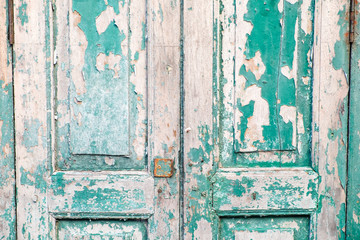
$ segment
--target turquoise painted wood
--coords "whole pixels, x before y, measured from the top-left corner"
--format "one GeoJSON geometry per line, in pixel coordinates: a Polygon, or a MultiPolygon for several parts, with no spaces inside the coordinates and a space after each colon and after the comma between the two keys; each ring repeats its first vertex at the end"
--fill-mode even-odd
{"type": "MultiPolygon", "coordinates": [[[[116,1],[106,4],[103,0],[93,1],[85,1],[75,0],[68,6],[56,5],[55,18],[70,11],[70,22],[79,21],[62,30],[61,22],[54,26],[56,31],[55,37],[59,39],[58,45],[55,46],[58,62],[55,69],[58,75],[57,80],[58,87],[56,95],[57,117],[57,133],[56,145],[59,150],[56,164],[56,168],[63,170],[116,170],[134,169],[141,170],[146,168],[145,155],[145,147],[130,145],[133,141],[144,142],[146,137],[145,131],[146,99],[145,92],[136,92],[134,83],[130,82],[130,74],[135,74],[134,63],[139,57],[139,51],[145,52],[145,36],[146,32],[145,17],[145,12],[138,12],[138,17],[144,21],[130,18],[130,3],[116,1]],[[140,49],[132,49],[131,41],[137,41],[141,45],[140,49]],[[60,42],[65,35],[68,42],[60,42]],[[136,107],[139,103],[144,107],[136,107]]],[[[141,7],[145,9],[145,1],[141,7]]]]}
{"type": "Polygon", "coordinates": [[[0,239],[8,240],[16,239],[16,233],[15,190],[15,169],[14,146],[14,126],[13,109],[13,87],[12,64],[12,49],[8,39],[8,29],[9,24],[8,17],[8,7],[6,1],[1,1],[0,6],[0,239]]]}
{"type": "MultiPolygon", "coordinates": [[[[305,239],[357,239],[359,234],[359,139],[357,119],[358,111],[358,34],[353,45],[350,73],[348,31],[349,2],[345,0],[213,0],[182,1],[152,0],[16,0],[15,42],[12,51],[6,38],[6,26],[0,30],[0,75],[0,194],[6,197],[0,199],[0,239],[305,239]],[[14,143],[16,139],[16,161],[14,165],[14,143]],[[348,107],[350,81],[350,113],[348,107]],[[15,179],[17,192],[15,199],[15,179]]],[[[0,3],[0,25],[7,26],[6,7],[0,3]]]]}
{"type": "MultiPolygon", "coordinates": [[[[16,43],[14,47],[15,63],[15,106],[17,167],[17,205],[18,209],[17,230],[17,239],[175,239],[179,237],[179,145],[180,127],[179,120],[180,94],[179,61],[180,33],[179,3],[166,1],[92,0],[15,0],[17,19],[15,26],[16,43]],[[169,159],[171,174],[167,179],[154,177],[154,159],[169,159]],[[169,35],[168,29],[178,29],[169,35]]],[[[11,125],[11,113],[5,123],[11,125]]],[[[3,139],[11,142],[10,135],[3,139]]],[[[11,81],[7,87],[12,89],[11,81]]]]}
{"type": "Polygon", "coordinates": [[[313,47],[314,31],[303,26],[304,22],[309,22],[313,18],[314,6],[312,1],[235,1],[221,1],[219,41],[220,60],[219,95],[219,167],[213,177],[213,208],[219,217],[220,239],[310,239],[310,216],[314,214],[318,207],[319,181],[318,173],[312,169],[311,159],[312,80],[312,59],[308,57],[313,47]],[[277,216],[262,218],[257,216],[286,214],[285,218],[277,216]],[[302,218],[296,217],[297,214],[304,214],[302,218]]]}
{"type": "Polygon", "coordinates": [[[185,239],[345,239],[347,144],[349,54],[350,48],[348,37],[349,23],[346,18],[351,6],[348,1],[275,0],[263,1],[242,0],[234,1],[226,0],[209,2],[209,1],[184,1],[184,43],[185,129],[184,142],[185,160],[184,203],[185,215],[184,219],[185,239]],[[212,78],[212,84],[206,83],[212,78]]]}
{"type": "MultiPolygon", "coordinates": [[[[347,206],[346,239],[354,239],[359,238],[360,234],[360,147],[360,124],[359,120],[360,106],[360,98],[359,94],[360,88],[360,68],[359,64],[360,58],[360,26],[356,23],[354,23],[354,42],[352,43],[351,62],[350,96],[349,133],[348,167],[347,184],[348,189],[347,192],[347,206]]],[[[356,14],[355,16],[357,23],[359,20],[358,12],[360,7],[359,3],[355,1],[353,7],[356,14]]]]}

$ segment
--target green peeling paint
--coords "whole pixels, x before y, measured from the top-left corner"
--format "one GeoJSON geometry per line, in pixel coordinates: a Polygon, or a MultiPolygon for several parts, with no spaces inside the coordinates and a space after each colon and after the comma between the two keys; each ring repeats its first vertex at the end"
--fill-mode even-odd
{"type": "MultiPolygon", "coordinates": [[[[72,116],[71,122],[57,128],[57,145],[60,150],[56,168],[63,170],[92,170],[96,171],[122,169],[145,169],[145,151],[143,157],[137,156],[133,143],[135,139],[144,136],[146,129],[138,129],[139,135],[135,133],[137,127],[139,111],[146,111],[143,96],[135,91],[135,85],[130,82],[130,76],[135,73],[135,61],[139,60],[141,51],[145,51],[146,45],[146,24],[142,22],[142,30],[141,49],[130,49],[132,38],[131,19],[128,20],[128,25],[124,27],[120,26],[114,21],[110,22],[104,32],[98,32],[96,21],[110,5],[114,8],[114,13],[129,17],[130,2],[119,0],[108,1],[108,5],[103,0],[89,1],[73,0],[72,5],[73,14],[81,15],[81,20],[78,26],[85,36],[87,47],[85,51],[85,64],[81,70],[85,84],[85,92],[78,95],[75,84],[71,81],[69,99],[56,102],[58,106],[67,106],[72,116]],[[105,65],[103,69],[97,65],[97,60],[101,54],[104,58],[111,57],[119,59],[105,65]],[[125,55],[124,46],[128,48],[125,55]]],[[[61,62],[60,66],[64,71],[68,71],[69,75],[72,80],[73,63],[71,61],[71,49],[69,49],[70,59],[70,67],[68,70],[61,62]]],[[[65,117],[64,113],[58,113],[59,120],[65,117]]]]}
{"type": "Polygon", "coordinates": [[[266,239],[265,234],[274,231],[278,234],[284,237],[281,239],[289,239],[292,235],[294,240],[305,240],[309,239],[309,223],[310,225],[309,217],[305,216],[300,216],[296,217],[292,216],[290,217],[259,217],[237,218],[227,218],[221,219],[220,235],[220,239],[227,239],[232,240],[236,239],[236,233],[245,232],[251,236],[251,234],[257,234],[261,235],[253,238],[256,239],[261,238],[266,239]],[[285,236],[289,238],[284,238],[285,236]]]}
{"type": "Polygon", "coordinates": [[[18,18],[20,19],[22,27],[26,23],[28,23],[29,19],[28,15],[27,14],[27,8],[28,4],[22,0],[20,1],[20,5],[18,9],[18,18]]]}
{"type": "MultiPolygon", "coordinates": [[[[2,45],[1,53],[5,54],[1,56],[1,60],[6,62],[4,67],[1,71],[4,74],[0,74],[0,193],[0,239],[5,240],[16,240],[16,214],[15,210],[16,206],[15,187],[15,174],[14,133],[14,120],[13,89],[13,82],[11,78],[13,76],[7,75],[10,71],[11,73],[13,52],[9,43],[5,40],[5,44],[2,45]]],[[[5,4],[6,8],[0,10],[1,12],[1,16],[8,18],[8,6],[5,4]]],[[[2,28],[8,29],[8,21],[6,21],[2,28]]],[[[1,36],[2,42],[6,36],[1,36]]]]}
{"type": "MultiPolygon", "coordinates": [[[[360,120],[360,68],[359,64],[360,58],[360,37],[358,33],[360,32],[360,25],[358,24],[360,20],[358,14],[355,14],[357,24],[353,23],[355,30],[355,36],[354,43],[352,43],[350,68],[351,72],[350,86],[349,123],[348,161],[347,168],[347,186],[346,219],[345,228],[346,226],[346,239],[357,239],[360,235],[360,168],[360,120]]],[[[355,12],[359,12],[360,5],[357,3],[355,6],[355,12]]],[[[344,216],[339,214],[339,219],[344,216]]],[[[336,63],[335,58],[332,64],[336,63]]],[[[337,24],[341,25],[343,23],[340,22],[337,24]]],[[[337,66],[341,66],[341,64],[336,64],[337,66]]],[[[340,158],[336,160],[339,162],[340,158]]],[[[347,39],[342,40],[346,41],[347,39]]]]}
{"type": "MultiPolygon", "coordinates": [[[[246,61],[250,61],[261,56],[260,60],[264,66],[264,73],[256,79],[255,73],[244,64],[237,69],[234,68],[234,82],[236,89],[243,88],[236,75],[242,76],[246,79],[244,91],[255,87],[261,89],[261,101],[265,101],[270,115],[262,115],[261,118],[266,118],[268,123],[261,126],[261,133],[262,139],[255,139],[250,143],[246,136],[246,132],[252,130],[249,124],[249,120],[254,117],[257,99],[246,99],[241,96],[235,99],[235,107],[240,113],[239,117],[225,108],[225,104],[231,105],[226,94],[234,94],[220,91],[220,124],[219,128],[221,161],[223,166],[232,167],[238,166],[249,167],[310,166],[311,162],[310,156],[311,150],[312,73],[312,63],[308,56],[313,44],[313,32],[307,34],[300,27],[302,13],[298,9],[302,2],[291,3],[283,0],[283,12],[279,11],[279,0],[275,1],[249,1],[246,6],[248,10],[241,20],[251,23],[252,29],[246,40],[245,49],[239,49],[244,52],[246,61]],[[273,157],[260,163],[256,161],[263,151],[273,152],[273,157]],[[227,137],[222,137],[239,132],[239,137],[232,140],[227,137]],[[284,73],[284,69],[294,73],[291,78],[284,73]],[[298,132],[298,124],[303,124],[304,132],[298,132]],[[295,54],[297,54],[297,68],[293,67],[295,54]],[[286,109],[291,109],[292,113],[284,116],[286,109]],[[284,161],[292,157],[294,161],[284,161]],[[295,38],[296,33],[298,37],[297,42],[295,38]],[[302,121],[298,122],[300,115],[302,121]],[[304,78],[309,80],[304,83],[304,78]]],[[[241,31],[241,26],[237,26],[236,22],[226,20],[221,24],[219,44],[221,52],[230,51],[222,46],[223,30],[232,24],[241,31]]],[[[231,81],[220,74],[220,90],[231,81]]],[[[221,72],[227,63],[220,59],[220,66],[221,72]]],[[[234,63],[239,62],[243,56],[234,56],[234,63]]],[[[309,11],[313,12],[313,5],[311,5],[309,11]]],[[[240,7],[236,3],[234,8],[240,7]]],[[[224,9],[220,5],[220,12],[224,9]]]]}

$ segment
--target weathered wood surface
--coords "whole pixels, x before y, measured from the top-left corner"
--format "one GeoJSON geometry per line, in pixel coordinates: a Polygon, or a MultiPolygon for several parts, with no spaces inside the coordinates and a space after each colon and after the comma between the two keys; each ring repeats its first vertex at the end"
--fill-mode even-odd
{"type": "Polygon", "coordinates": [[[145,222],[131,221],[127,221],[105,220],[91,221],[87,220],[79,221],[68,221],[60,221],[58,225],[59,231],[58,239],[74,239],[78,240],[82,239],[86,240],[91,239],[111,239],[118,240],[129,239],[144,240],[148,239],[147,231],[145,222]]]}
{"type": "Polygon", "coordinates": [[[1,1],[0,4],[0,239],[16,239],[16,227],[15,206],[15,191],[14,138],[13,105],[13,89],[12,66],[12,54],[11,47],[8,40],[8,10],[7,1],[1,1]]]}
{"type": "Polygon", "coordinates": [[[319,186],[319,203],[317,212],[312,216],[311,235],[311,239],[345,239],[346,189],[347,128],[348,114],[348,94],[349,88],[348,84],[349,70],[349,54],[348,31],[349,1],[341,0],[323,0],[315,3],[315,12],[314,27],[315,29],[313,57],[314,61],[313,69],[314,73],[313,88],[313,121],[312,160],[313,168],[318,172],[320,177],[319,186]]]}
{"type": "MultiPolygon", "coordinates": [[[[85,64],[86,49],[91,46],[96,48],[98,42],[89,43],[82,22],[83,12],[74,10],[69,1],[15,0],[15,82],[16,166],[18,194],[17,198],[18,214],[17,230],[19,239],[53,238],[56,234],[56,219],[60,219],[60,234],[78,233],[79,226],[86,226],[91,234],[101,234],[100,230],[113,226],[115,236],[124,229],[152,239],[178,239],[183,232],[185,239],[209,239],[234,233],[239,238],[253,234],[264,236],[261,232],[247,232],[239,226],[245,225],[256,229],[263,223],[270,228],[296,229],[265,233],[273,237],[285,236],[305,237],[310,233],[310,239],[345,239],[347,118],[349,62],[349,46],[347,40],[349,1],[322,0],[280,1],[268,7],[277,14],[264,19],[277,28],[275,54],[262,49],[271,39],[261,39],[261,24],[251,12],[257,7],[266,14],[268,6],[253,6],[257,1],[235,1],[220,1],[190,0],[182,1],[124,1],[128,12],[120,17],[116,8],[107,6],[94,18],[94,32],[106,35],[109,24],[123,30],[122,42],[116,42],[114,52],[95,52],[91,68],[94,75],[111,74],[129,84],[125,90],[116,84],[112,87],[93,82],[92,88],[84,88],[87,77],[81,70],[85,64]],[[218,180],[242,180],[245,172],[256,178],[256,185],[247,189],[253,198],[252,189],[262,189],[265,179],[245,167],[276,167],[280,169],[284,167],[312,167],[310,174],[297,176],[296,170],[282,169],[280,179],[288,179],[291,187],[282,186],[279,192],[295,189],[310,198],[308,203],[291,202],[301,210],[313,210],[318,198],[318,207],[311,217],[293,217],[243,218],[247,213],[239,210],[217,214],[214,208],[232,210],[234,206],[218,205],[214,201],[227,192],[237,201],[241,198],[218,180]],[[59,210],[54,206],[65,199],[54,193],[63,191],[67,202],[82,201],[74,196],[79,190],[114,189],[119,193],[121,188],[134,190],[135,186],[142,191],[132,203],[144,204],[136,214],[136,207],[111,209],[105,214],[99,213],[101,203],[95,201],[93,208],[64,206],[59,210]],[[152,178],[155,158],[175,159],[175,175],[171,178],[152,178]],[[141,218],[150,216],[147,226],[139,219],[128,224],[108,221],[87,222],[81,219],[75,227],[72,218],[108,216],[122,217],[132,215],[141,218]],[[179,209],[180,183],[179,179],[180,117],[184,117],[184,201],[179,209]],[[109,102],[109,108],[120,105],[116,112],[115,120],[104,117],[110,111],[91,107],[90,101],[109,102]],[[111,94],[99,99],[93,89],[101,89],[107,92],[117,89],[129,97],[127,101],[111,94]],[[184,116],[180,116],[180,63],[183,59],[184,109],[184,116]],[[76,172],[72,178],[54,180],[58,170],[76,172]],[[267,91],[265,82],[272,79],[286,81],[267,91]],[[108,139],[97,133],[105,130],[108,123],[115,128],[108,139]],[[275,133],[274,141],[264,134],[264,126],[270,126],[268,130],[275,133]],[[178,222],[182,207],[184,211],[184,229],[178,222]],[[319,173],[319,192],[310,193],[317,185],[315,172],[319,173]],[[98,114],[102,115],[95,122],[82,124],[98,114]],[[131,177],[127,177],[121,170],[136,170],[131,177]],[[217,173],[218,168],[232,167],[227,173],[217,173]],[[119,175],[110,183],[109,170],[119,175]],[[96,177],[89,177],[85,171],[98,171],[96,177]],[[297,233],[297,228],[311,225],[305,232],[297,233]],[[275,55],[281,61],[273,63],[271,58],[275,55]],[[183,57],[180,50],[181,37],[183,41],[183,57]],[[81,155],[94,155],[89,161],[81,155]],[[86,141],[91,137],[95,139],[93,145],[86,141]],[[304,181],[309,180],[312,184],[306,187],[304,181]],[[183,16],[181,20],[181,4],[183,4],[183,16]],[[114,136],[121,134],[121,138],[114,140],[114,136]],[[119,70],[128,66],[124,73],[119,70]],[[253,38],[252,45],[246,41],[253,38]],[[272,96],[261,96],[263,92],[272,96]],[[111,157],[103,157],[104,152],[111,157]]],[[[359,224],[355,176],[349,183],[350,190],[356,191],[348,200],[348,229],[359,224]]],[[[6,85],[11,89],[11,68],[4,58],[10,59],[5,41],[1,38],[1,61],[1,74],[6,68],[6,85]]],[[[11,165],[11,137],[5,139],[3,130],[1,138],[10,144],[10,152],[7,156],[10,168],[8,191],[13,191],[11,165]]],[[[352,133],[353,142],[349,149],[357,149],[357,135],[352,133]]],[[[358,163],[356,155],[350,155],[350,166],[358,163]]],[[[275,210],[264,207],[257,214],[264,214],[275,210]]],[[[267,176],[274,184],[280,180],[267,176]]],[[[114,195],[98,194],[111,199],[114,195]]],[[[354,116],[350,124],[357,126],[354,116]]],[[[287,215],[296,213],[288,208],[287,215]]],[[[348,172],[354,175],[355,167],[348,172]]],[[[259,206],[266,206],[259,199],[259,206]]],[[[14,210],[5,206],[13,215],[14,210]]],[[[14,232],[11,227],[4,230],[14,232]]],[[[6,14],[2,7],[0,13],[6,14]]]]}
{"type": "Polygon", "coordinates": [[[238,240],[247,239],[255,239],[286,240],[309,239],[309,219],[305,217],[301,216],[294,216],[290,218],[288,217],[276,216],[278,217],[258,217],[236,218],[226,218],[222,221],[221,226],[221,239],[240,239],[238,240]]]}
{"type": "Polygon", "coordinates": [[[117,172],[108,174],[89,172],[84,172],[80,174],[75,172],[57,172],[51,176],[51,184],[48,190],[48,208],[50,213],[56,217],[79,218],[119,218],[123,219],[132,218],[148,218],[153,212],[153,204],[154,192],[151,187],[154,183],[154,179],[143,172],[130,172],[117,172]]]}
{"type": "MultiPolygon", "coordinates": [[[[217,171],[217,167],[232,167],[234,179],[239,178],[243,170],[234,167],[308,167],[313,177],[311,187],[303,185],[308,191],[314,190],[310,203],[301,205],[302,211],[312,211],[311,226],[308,233],[311,239],[344,239],[346,158],[347,104],[348,85],[346,79],[349,73],[348,62],[349,47],[347,39],[349,3],[345,1],[322,0],[317,2],[307,1],[280,1],[280,5],[256,6],[256,1],[229,1],[215,1],[211,3],[184,1],[184,45],[185,129],[184,143],[185,193],[184,201],[185,219],[185,238],[217,237],[223,220],[215,215],[213,211],[214,206],[220,209],[219,203],[211,202],[212,197],[222,196],[221,187],[230,197],[235,194],[216,181],[219,179],[210,177],[217,171]],[[280,48],[288,46],[285,51],[293,50],[288,53],[280,53],[280,62],[273,66],[271,58],[267,58],[265,49],[261,50],[264,41],[271,41],[271,38],[262,39],[266,27],[255,18],[251,18],[253,11],[264,9],[264,16],[274,17],[266,14],[270,8],[279,15],[275,21],[268,19],[268,23],[282,26],[283,32],[280,48]],[[253,87],[270,80],[265,72],[278,68],[278,74],[269,75],[293,81],[294,85],[278,90],[274,104],[279,106],[275,109],[266,111],[266,103],[257,94],[265,93],[253,87]],[[233,143],[241,138],[243,121],[233,117],[243,118],[245,110],[239,112],[235,109],[238,102],[239,97],[241,105],[251,104],[257,100],[259,104],[252,109],[260,115],[248,117],[245,135],[249,134],[242,143],[233,143]],[[271,121],[278,137],[274,142],[266,141],[263,130],[271,121]],[[295,102],[286,103],[286,93],[296,97],[295,102]],[[270,111],[275,111],[275,118],[268,120],[264,119],[270,111]],[[218,187],[212,196],[212,184],[218,187]],[[245,42],[252,37],[252,43],[245,42]],[[245,145],[246,139],[253,139],[245,145]],[[235,127],[239,132],[233,132],[235,122],[235,127]],[[319,183],[315,178],[319,173],[319,183]],[[259,46],[253,43],[259,40],[259,46]],[[282,119],[283,123],[279,122],[276,118],[282,119]],[[282,109],[281,105],[290,107],[282,109]],[[293,60],[287,59],[291,55],[293,60]],[[289,128],[285,132],[282,128],[289,128]],[[208,82],[213,79],[212,85],[208,82]]],[[[290,185],[297,186],[308,177],[300,174],[304,179],[292,179],[290,185]]],[[[236,220],[247,214],[246,211],[235,211],[236,220]]],[[[283,177],[296,176],[296,171],[290,173],[283,169],[283,177]]],[[[283,206],[286,214],[293,214],[298,211],[292,211],[283,206]]],[[[267,210],[261,209],[257,214],[264,214],[267,210]]],[[[231,210],[239,205],[227,207],[231,210]]],[[[286,192],[286,185],[282,190],[286,192]]]]}
{"type": "Polygon", "coordinates": [[[347,210],[346,235],[348,239],[355,239],[360,236],[360,123],[359,119],[360,115],[360,45],[360,25],[358,24],[360,20],[359,9],[360,11],[360,2],[354,1],[353,9],[355,13],[356,20],[353,26],[355,32],[354,39],[354,43],[352,43],[351,56],[351,63],[350,96],[349,130],[348,165],[347,188],[347,210]]]}
{"type": "MultiPolygon", "coordinates": [[[[151,239],[179,239],[179,181],[178,160],[180,128],[180,75],[179,71],[180,55],[180,2],[130,1],[89,1],[89,5],[81,1],[35,1],[15,1],[19,15],[15,26],[16,36],[15,54],[17,58],[15,70],[15,98],[17,150],[18,154],[17,163],[18,207],[22,209],[18,214],[18,239],[54,238],[59,230],[56,223],[65,217],[70,225],[73,219],[92,218],[136,218],[142,225],[142,219],[147,219],[147,236],[151,239]],[[175,173],[171,178],[153,179],[154,158],[166,158],[175,160],[175,173]]],[[[79,220],[78,224],[92,225],[79,220]]],[[[100,229],[97,224],[94,229],[100,229]]]]}
{"type": "Polygon", "coordinates": [[[50,120],[51,112],[51,91],[46,91],[51,82],[51,53],[49,43],[50,38],[49,23],[52,20],[47,18],[51,8],[49,1],[19,1],[15,0],[15,35],[14,56],[16,56],[14,70],[14,92],[15,106],[16,162],[17,208],[22,210],[17,212],[17,239],[26,239],[49,238],[50,230],[55,228],[55,225],[49,225],[46,194],[47,188],[47,180],[49,176],[51,149],[51,140],[49,131],[51,122],[50,120]]]}
{"type": "Polygon", "coordinates": [[[318,197],[317,193],[318,179],[318,175],[310,169],[303,168],[293,169],[269,168],[271,169],[258,168],[254,169],[246,169],[237,172],[232,169],[226,169],[217,172],[213,179],[214,183],[213,188],[213,205],[214,209],[218,214],[223,216],[236,214],[241,212],[256,213],[264,211],[268,213],[275,212],[275,214],[296,212],[309,213],[313,211],[317,208],[317,201],[318,197]]]}
{"type": "Polygon", "coordinates": [[[215,81],[217,77],[213,71],[216,66],[212,64],[217,58],[216,54],[217,40],[212,38],[216,36],[218,24],[213,18],[213,14],[218,12],[217,7],[212,1],[204,0],[190,0],[184,2],[184,78],[184,170],[185,174],[184,185],[184,239],[211,239],[216,236],[216,230],[217,217],[213,214],[211,205],[212,201],[211,182],[209,181],[212,174],[214,159],[213,139],[216,139],[216,133],[212,127],[216,122],[216,117],[213,113],[213,103],[216,104],[216,99],[213,99],[213,86],[216,92],[217,86],[215,81]]]}
{"type": "Polygon", "coordinates": [[[180,128],[180,29],[180,1],[172,0],[150,0],[148,3],[147,19],[148,23],[148,77],[149,81],[148,85],[149,103],[149,141],[148,145],[149,151],[149,168],[153,175],[154,163],[154,158],[164,158],[173,159],[175,171],[171,178],[155,178],[154,214],[149,223],[149,239],[179,239],[179,198],[180,190],[179,179],[180,175],[179,168],[180,128]]]}

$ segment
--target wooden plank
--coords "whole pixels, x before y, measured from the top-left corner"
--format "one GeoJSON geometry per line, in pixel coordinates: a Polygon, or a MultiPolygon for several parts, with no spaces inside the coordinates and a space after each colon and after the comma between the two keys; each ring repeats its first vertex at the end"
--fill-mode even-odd
{"type": "MultiPolygon", "coordinates": [[[[302,95],[304,90],[308,92],[305,96],[310,94],[310,89],[303,89],[297,86],[297,69],[298,64],[297,53],[297,41],[302,38],[298,32],[298,14],[299,2],[279,1],[279,4],[264,4],[259,2],[239,1],[235,7],[237,13],[235,28],[236,48],[234,56],[235,66],[234,76],[235,82],[235,115],[235,147],[237,152],[271,151],[278,150],[295,150],[297,141],[297,118],[298,110],[296,95],[302,95]]],[[[302,103],[308,105],[312,99],[308,98],[302,103]]]]}
{"type": "Polygon", "coordinates": [[[263,217],[255,216],[250,217],[226,218],[221,219],[220,239],[271,239],[288,240],[293,239],[297,240],[302,239],[309,239],[309,217],[305,216],[294,216],[290,217],[286,216],[261,216],[263,217]]]}
{"type": "Polygon", "coordinates": [[[54,67],[56,87],[55,92],[56,146],[57,150],[56,167],[62,170],[127,170],[132,169],[141,170],[146,169],[147,105],[146,50],[146,1],[112,3],[108,5],[103,1],[91,1],[98,10],[94,12],[87,12],[88,6],[84,6],[84,2],[76,1],[57,1],[55,8],[55,19],[54,30],[55,36],[54,52],[56,61],[54,67]],[[113,38],[119,41],[106,41],[113,38]]]}
{"type": "Polygon", "coordinates": [[[12,52],[8,38],[8,27],[9,25],[7,1],[1,1],[0,4],[0,197],[0,239],[15,239],[16,237],[15,195],[14,143],[14,131],[13,108],[13,90],[12,67],[12,52]]]}
{"type": "Polygon", "coordinates": [[[146,223],[139,221],[130,221],[106,220],[86,220],[80,221],[62,220],[58,222],[57,228],[58,234],[57,232],[58,239],[112,239],[116,240],[129,239],[133,239],[144,240],[148,239],[147,234],[146,223]]]}
{"type": "Polygon", "coordinates": [[[313,7],[310,0],[300,1],[280,1],[276,4],[268,3],[262,4],[245,0],[234,4],[229,1],[222,1],[221,34],[221,56],[220,60],[222,73],[219,86],[222,100],[220,114],[223,132],[220,136],[220,141],[223,148],[221,152],[221,162],[223,167],[258,167],[271,166],[278,167],[283,166],[287,167],[291,166],[302,167],[311,165],[310,143],[311,133],[311,58],[309,58],[313,41],[313,32],[311,28],[303,30],[303,23],[309,24],[313,17],[313,7]]]}
{"type": "Polygon", "coordinates": [[[51,176],[51,181],[48,192],[48,198],[49,212],[57,218],[67,217],[78,218],[90,217],[95,218],[124,218],[135,217],[148,218],[153,212],[153,203],[154,191],[150,186],[154,186],[154,181],[152,177],[141,172],[119,172],[105,173],[84,172],[80,173],[76,172],[57,172],[51,176]]]}
{"type": "Polygon", "coordinates": [[[213,126],[216,122],[216,117],[213,113],[213,104],[215,105],[217,100],[213,95],[213,87],[216,94],[217,67],[216,62],[218,51],[218,43],[216,37],[219,25],[218,20],[218,11],[217,1],[199,0],[184,1],[184,64],[183,68],[184,78],[184,161],[184,200],[183,204],[184,212],[184,239],[211,239],[216,236],[217,226],[217,218],[213,213],[211,207],[212,197],[210,177],[211,176],[214,162],[214,140],[217,134],[213,126]],[[215,13],[215,19],[212,17],[215,13]]]}
{"type": "Polygon", "coordinates": [[[262,168],[253,168],[251,169],[227,169],[216,173],[214,177],[214,194],[213,196],[214,208],[219,215],[231,215],[255,213],[260,213],[277,214],[290,214],[302,212],[304,213],[314,211],[317,207],[317,199],[318,175],[311,169],[300,168],[296,169],[270,168],[272,169],[262,168]]]}
{"type": "Polygon", "coordinates": [[[155,198],[154,214],[149,221],[149,239],[179,239],[179,196],[180,192],[179,183],[179,166],[180,128],[180,17],[180,1],[156,0],[148,0],[147,19],[148,55],[148,86],[149,108],[148,112],[149,120],[149,150],[148,160],[149,166],[148,168],[152,173],[154,169],[154,161],[156,158],[173,159],[175,171],[171,178],[155,178],[155,198]]]}
{"type": "MultiPolygon", "coordinates": [[[[78,61],[77,55],[80,53],[71,47],[80,44],[86,46],[84,61],[84,65],[74,70],[81,72],[82,79],[77,79],[70,77],[72,83],[69,90],[70,124],[70,148],[72,154],[113,155],[121,155],[126,156],[130,155],[129,136],[129,97],[129,87],[130,65],[128,57],[130,36],[129,27],[130,17],[129,13],[130,7],[129,1],[123,1],[120,5],[118,2],[107,4],[102,0],[82,1],[73,0],[69,10],[70,18],[70,33],[69,39],[70,53],[67,57],[71,66],[78,61]],[[79,40],[71,33],[78,27],[76,34],[81,31],[84,36],[84,41],[79,40]],[[74,22],[78,16],[80,22],[75,26],[74,22]],[[82,80],[83,84],[81,88],[78,84],[82,80]],[[87,11],[90,7],[93,11],[87,11]]],[[[58,36],[63,39],[63,33],[58,36]]],[[[66,24],[65,20],[59,24],[66,24]]]]}
{"type": "Polygon", "coordinates": [[[322,0],[315,3],[315,11],[314,28],[315,32],[314,41],[314,55],[313,112],[313,140],[312,144],[313,154],[313,167],[318,172],[320,177],[319,188],[319,204],[317,213],[312,216],[312,225],[311,238],[316,239],[345,239],[346,191],[346,175],[347,133],[348,109],[347,111],[348,99],[349,54],[348,33],[349,27],[348,23],[349,5],[350,1],[342,0],[322,0]]]}
{"type": "Polygon", "coordinates": [[[14,70],[15,125],[16,125],[16,173],[17,197],[17,208],[22,210],[17,212],[17,239],[35,239],[42,235],[45,238],[50,238],[48,234],[54,226],[49,226],[47,214],[48,212],[46,195],[46,191],[49,165],[49,158],[51,152],[50,137],[50,92],[46,90],[51,81],[50,77],[51,63],[51,54],[49,42],[51,34],[47,25],[51,19],[48,15],[51,8],[49,1],[35,0],[14,0],[16,19],[14,24],[15,34],[14,55],[16,64],[14,70]]]}
{"type": "Polygon", "coordinates": [[[350,89],[349,130],[348,164],[347,187],[347,208],[346,237],[349,239],[355,239],[360,236],[360,150],[360,123],[359,119],[360,109],[360,37],[360,27],[357,23],[360,19],[359,13],[360,5],[357,1],[351,1],[355,4],[352,5],[355,16],[355,21],[352,23],[354,28],[354,40],[351,51],[351,70],[350,89]]]}

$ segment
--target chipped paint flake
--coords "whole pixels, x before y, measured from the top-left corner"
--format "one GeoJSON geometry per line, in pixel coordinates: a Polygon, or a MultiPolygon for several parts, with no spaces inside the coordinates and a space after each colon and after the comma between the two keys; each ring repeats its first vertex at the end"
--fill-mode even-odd
{"type": "Polygon", "coordinates": [[[255,75],[256,80],[259,80],[261,77],[265,72],[265,66],[261,59],[261,55],[260,51],[257,51],[255,54],[254,58],[248,59],[250,60],[244,59],[244,63],[247,72],[250,71],[255,75]]]}
{"type": "Polygon", "coordinates": [[[296,130],[297,126],[296,121],[296,114],[297,112],[296,107],[283,105],[280,109],[280,115],[283,119],[286,124],[287,124],[290,122],[292,125],[292,145],[295,146],[296,144],[296,130]]]}

